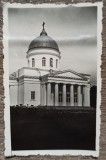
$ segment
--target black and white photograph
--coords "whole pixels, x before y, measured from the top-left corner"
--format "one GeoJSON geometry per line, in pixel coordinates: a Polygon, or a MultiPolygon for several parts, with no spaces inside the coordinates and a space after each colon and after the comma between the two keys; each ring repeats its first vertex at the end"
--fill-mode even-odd
{"type": "Polygon", "coordinates": [[[84,7],[69,6],[65,7],[59,7],[17,8],[8,8],[8,44],[9,66],[9,87],[10,113],[11,147],[13,151],[36,150],[73,150],[96,151],[96,135],[97,99],[97,32],[97,6],[84,7]]]}

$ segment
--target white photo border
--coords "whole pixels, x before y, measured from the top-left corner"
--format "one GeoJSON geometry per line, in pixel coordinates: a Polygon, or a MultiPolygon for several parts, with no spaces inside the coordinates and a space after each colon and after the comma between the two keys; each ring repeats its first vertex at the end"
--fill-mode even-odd
{"type": "Polygon", "coordinates": [[[101,121],[100,117],[101,113],[100,107],[101,103],[101,88],[102,84],[101,77],[101,67],[100,69],[101,64],[102,44],[102,12],[103,2],[97,2],[95,3],[82,3],[65,5],[65,4],[26,4],[12,3],[14,4],[7,3],[3,3],[3,42],[4,50],[3,48],[4,58],[3,65],[4,73],[3,77],[4,81],[4,92],[5,100],[4,98],[5,107],[4,111],[5,131],[5,156],[20,156],[39,155],[49,155],[54,156],[52,155],[59,156],[80,156],[78,155],[85,156],[90,156],[97,157],[99,156],[99,152],[100,146],[99,148],[100,141],[99,143],[100,137],[100,127],[101,121]],[[96,149],[95,151],[89,150],[28,150],[12,151],[11,144],[11,137],[10,118],[10,110],[9,90],[9,61],[8,42],[8,9],[11,8],[38,8],[59,7],[65,7],[69,6],[70,5],[77,7],[84,7],[97,6],[97,87],[97,104],[96,123],[96,149]]]}

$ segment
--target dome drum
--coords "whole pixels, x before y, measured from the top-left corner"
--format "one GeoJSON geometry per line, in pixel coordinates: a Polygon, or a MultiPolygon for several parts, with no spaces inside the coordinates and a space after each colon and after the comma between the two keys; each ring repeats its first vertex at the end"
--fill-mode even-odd
{"type": "Polygon", "coordinates": [[[60,66],[60,64],[59,57],[55,56],[56,55],[46,54],[38,54],[36,55],[32,55],[27,58],[29,66],[28,64],[28,66],[32,68],[37,68],[47,70],[51,70],[49,69],[55,70],[59,70],[60,66]],[[52,60],[52,67],[51,64],[51,58],[52,60]],[[43,60],[45,60],[45,65],[43,61],[43,60]],[[57,64],[58,62],[58,66],[57,64]]]}
{"type": "Polygon", "coordinates": [[[55,50],[50,48],[51,49],[47,48],[38,48],[40,49],[36,48],[38,49],[33,49],[28,51],[27,54],[26,58],[27,56],[27,58],[31,56],[38,55],[53,55],[59,58],[60,60],[61,57],[59,52],[55,50]]]}

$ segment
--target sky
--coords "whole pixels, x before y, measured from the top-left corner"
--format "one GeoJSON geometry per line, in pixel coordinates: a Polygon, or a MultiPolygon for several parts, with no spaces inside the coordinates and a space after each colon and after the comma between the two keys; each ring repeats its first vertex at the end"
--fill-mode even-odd
{"type": "Polygon", "coordinates": [[[96,78],[97,70],[97,8],[95,7],[77,7],[67,6],[69,7],[61,8],[22,8],[13,8],[9,9],[8,19],[9,23],[8,27],[9,33],[9,67],[10,73],[16,72],[15,71],[20,68],[27,66],[26,51],[27,53],[28,47],[29,45],[32,40],[40,35],[42,28],[42,24],[44,20],[45,24],[45,29],[48,35],[49,36],[53,38],[57,43],[59,47],[59,49],[61,53],[61,68],[62,70],[66,69],[70,69],[75,71],[79,73],[83,73],[90,74],[91,76],[91,80],[92,84],[96,84],[97,76],[96,78]]]}

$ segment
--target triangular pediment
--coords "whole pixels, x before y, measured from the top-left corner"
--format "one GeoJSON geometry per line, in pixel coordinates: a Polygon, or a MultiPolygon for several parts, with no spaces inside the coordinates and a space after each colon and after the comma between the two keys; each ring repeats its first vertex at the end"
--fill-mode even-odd
{"type": "Polygon", "coordinates": [[[83,75],[78,73],[72,70],[66,70],[62,71],[56,72],[52,74],[51,75],[51,76],[60,77],[72,78],[83,79],[88,79],[83,75]]]}

